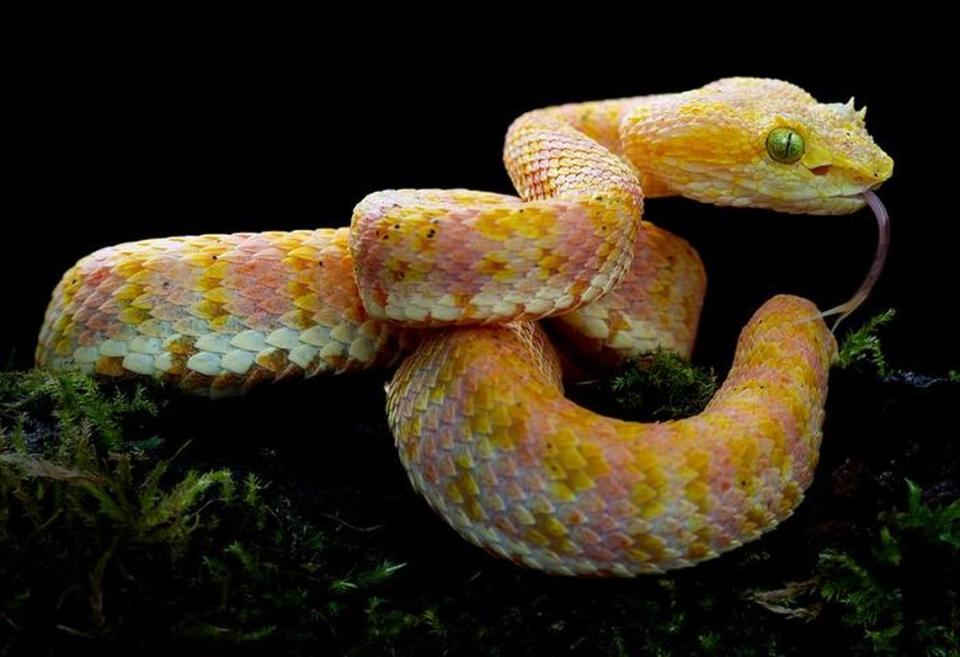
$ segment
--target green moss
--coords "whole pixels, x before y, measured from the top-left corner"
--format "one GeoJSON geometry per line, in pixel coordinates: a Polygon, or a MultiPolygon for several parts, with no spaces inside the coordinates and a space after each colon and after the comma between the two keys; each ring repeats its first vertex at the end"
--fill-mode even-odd
{"type": "Polygon", "coordinates": [[[849,541],[845,548],[829,547],[820,551],[810,579],[788,583],[780,590],[752,592],[751,599],[775,614],[828,628],[835,623],[840,629],[833,641],[845,647],[837,654],[954,656],[960,654],[960,603],[955,586],[960,560],[957,550],[960,527],[960,500],[937,507],[924,503],[922,490],[907,479],[906,510],[890,509],[879,514],[876,525],[868,529],[865,541],[849,541]]]}
{"type": "Polygon", "coordinates": [[[955,550],[960,550],[960,500],[955,500],[950,504],[939,507],[932,507],[924,502],[922,489],[909,479],[906,481],[908,492],[906,510],[884,514],[883,518],[892,529],[899,534],[915,532],[925,542],[936,545],[941,544],[955,550]]]}
{"type": "Polygon", "coordinates": [[[718,388],[718,379],[713,370],[697,367],[672,352],[660,349],[642,361],[629,365],[619,374],[611,379],[574,387],[569,391],[574,398],[599,412],[625,419],[640,421],[663,420],[695,415],[703,410],[718,388]]]}
{"type": "Polygon", "coordinates": [[[872,369],[879,377],[886,377],[890,372],[886,358],[882,350],[878,334],[881,329],[892,321],[896,314],[894,309],[888,309],[866,321],[861,327],[847,334],[843,340],[839,350],[837,365],[844,369],[858,368],[865,369],[872,369]]]}
{"type": "MultiPolygon", "coordinates": [[[[814,487],[796,516],[767,537],[693,569],[632,580],[597,581],[549,577],[486,556],[447,528],[410,489],[384,427],[368,417],[349,435],[323,434],[325,443],[360,444],[365,462],[354,463],[328,451],[298,452],[299,439],[270,449],[241,441],[240,430],[227,429],[221,442],[175,435],[210,415],[221,429],[228,415],[259,402],[252,398],[235,407],[197,402],[193,417],[154,389],[101,387],[82,375],[0,374],[0,655],[72,653],[183,654],[512,655],[715,655],[753,657],[846,654],[955,655],[960,628],[956,588],[959,502],[949,486],[923,490],[896,477],[887,498],[889,471],[876,471],[857,505],[850,501],[851,482],[841,487],[847,497],[837,498],[830,489],[853,452],[824,456],[814,487]],[[336,461],[327,471],[315,473],[319,460],[305,454],[336,461]],[[328,481],[341,469],[344,483],[328,481]]],[[[628,410],[652,404],[661,417],[697,413],[716,388],[716,376],[661,353],[651,367],[590,388],[628,410]]],[[[913,455],[910,467],[934,474],[916,481],[936,482],[951,443],[927,442],[919,454],[935,464],[925,470],[913,455]]],[[[894,460],[904,442],[873,439],[862,449],[885,464],[894,460]]],[[[368,398],[360,387],[349,391],[364,404],[382,403],[381,381],[372,381],[368,398]]],[[[332,395],[346,385],[338,382],[304,396],[332,395]]],[[[285,391],[253,414],[290,402],[285,391]]],[[[848,405],[842,387],[830,393],[848,405]]],[[[889,407],[867,400],[864,409],[889,407]]]]}
{"type": "Polygon", "coordinates": [[[955,582],[960,566],[960,499],[941,507],[932,507],[923,502],[923,491],[908,479],[906,509],[881,512],[871,551],[856,555],[834,549],[825,550],[820,556],[818,568],[819,592],[825,600],[840,605],[842,622],[850,628],[857,649],[868,654],[893,655],[911,654],[944,657],[960,654],[960,605],[955,591],[946,591],[941,599],[924,601],[905,598],[935,595],[940,588],[933,582],[918,582],[915,577],[918,572],[927,572],[932,562],[939,577],[955,582]],[[929,614],[919,619],[907,610],[929,606],[929,614]]]}
{"type": "Polygon", "coordinates": [[[125,430],[135,434],[142,415],[155,416],[158,409],[143,388],[107,393],[83,375],[37,373],[0,375],[0,591],[0,654],[49,651],[79,637],[139,652],[176,644],[257,643],[273,637],[289,646],[316,644],[331,636],[333,620],[349,606],[359,618],[364,612],[367,591],[389,581],[402,565],[356,556],[330,570],[328,561],[337,550],[328,536],[300,515],[279,491],[271,491],[252,471],[245,474],[226,468],[199,470],[181,464],[187,444],[165,458],[160,456],[162,440],[125,440],[125,430]]]}
{"type": "Polygon", "coordinates": [[[902,595],[899,589],[886,586],[877,580],[872,573],[848,554],[828,549],[821,554],[819,563],[820,575],[820,591],[825,600],[837,603],[844,608],[843,621],[848,625],[861,631],[873,652],[880,654],[896,653],[896,640],[903,629],[901,613],[902,595]]]}
{"type": "Polygon", "coordinates": [[[157,415],[157,405],[148,397],[146,384],[135,387],[131,394],[125,394],[118,388],[108,397],[93,379],[76,372],[53,373],[37,371],[23,373],[0,372],[0,422],[13,422],[22,429],[22,424],[38,411],[50,413],[55,420],[65,447],[69,448],[79,432],[93,436],[106,447],[117,447],[122,441],[119,419],[134,414],[157,415]]]}

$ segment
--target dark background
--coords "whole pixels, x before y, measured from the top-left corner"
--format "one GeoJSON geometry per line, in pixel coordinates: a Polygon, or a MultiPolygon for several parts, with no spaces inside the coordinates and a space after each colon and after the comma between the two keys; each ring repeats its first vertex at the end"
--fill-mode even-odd
{"type": "MultiPolygon", "coordinates": [[[[513,45],[516,35],[506,29],[480,40],[456,33],[447,37],[359,32],[344,26],[343,43],[335,44],[336,24],[315,35],[238,35],[209,46],[172,34],[160,36],[87,34],[39,41],[15,56],[6,101],[16,117],[7,127],[13,146],[0,273],[5,299],[0,326],[0,364],[28,367],[47,298],[63,271],[84,254],[111,243],[174,234],[268,230],[347,225],[354,205],[367,193],[391,187],[460,187],[512,192],[499,155],[508,122],[526,110],[555,103],[684,90],[730,74],[776,77],[799,84],[825,103],[843,101],[852,95],[869,107],[867,125],[877,142],[896,160],[894,176],[879,192],[894,221],[890,260],[871,300],[844,325],[852,328],[879,310],[894,306],[899,315],[883,335],[893,365],[938,374],[960,367],[953,314],[956,299],[955,116],[947,109],[946,54],[924,45],[881,44],[880,34],[860,44],[835,35],[794,48],[733,38],[710,45],[683,33],[659,43],[608,38],[566,44],[529,33],[523,50],[513,45]]],[[[689,239],[705,260],[710,283],[695,360],[726,368],[738,332],[751,313],[772,294],[786,292],[807,296],[826,309],[850,297],[869,267],[877,234],[869,211],[837,217],[786,216],[764,211],[715,208],[679,198],[649,201],[645,217],[689,239]]],[[[935,35],[917,34],[912,44],[940,43],[935,35]]]]}

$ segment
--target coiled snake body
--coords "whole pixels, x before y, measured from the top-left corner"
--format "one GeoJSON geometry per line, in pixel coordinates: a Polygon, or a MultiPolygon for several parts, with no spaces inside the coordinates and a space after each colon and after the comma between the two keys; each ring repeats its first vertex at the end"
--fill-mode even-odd
{"type": "Polygon", "coordinates": [[[464,537],[498,555],[551,573],[629,576],[691,565],[756,538],[793,512],[812,478],[818,454],[828,371],[836,345],[813,303],[781,295],[763,305],[742,331],[730,375],[703,414],[683,420],[643,425],[601,417],[563,398],[560,356],[571,371],[615,364],[661,346],[690,355],[705,284],[702,264],[688,243],[641,220],[643,198],[678,194],[719,205],[764,207],[787,212],[842,214],[863,207],[862,194],[890,176],[893,161],[874,144],[852,104],[821,104],[796,86],[773,80],[733,78],[683,93],[562,106],[532,112],[516,120],[506,135],[505,163],[520,197],[461,190],[402,190],[373,193],[356,206],[351,228],[153,239],[101,249],[78,262],[56,288],[41,332],[36,360],[42,367],[76,367],[110,377],[152,376],[198,394],[229,395],[264,382],[401,363],[388,388],[387,413],[400,455],[415,488],[464,537]],[[563,351],[553,347],[540,318],[563,351]]]}

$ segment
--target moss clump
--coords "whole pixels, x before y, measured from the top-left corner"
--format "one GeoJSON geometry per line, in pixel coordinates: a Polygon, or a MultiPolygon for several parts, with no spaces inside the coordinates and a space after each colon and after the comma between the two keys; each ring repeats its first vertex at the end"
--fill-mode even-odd
{"type": "Polygon", "coordinates": [[[833,629],[842,654],[887,655],[923,655],[931,657],[951,657],[960,654],[960,604],[955,587],[960,561],[960,500],[941,506],[932,506],[923,501],[924,491],[907,479],[906,510],[892,509],[879,514],[876,525],[865,529],[864,535],[843,546],[827,547],[820,551],[810,579],[790,583],[778,590],[754,592],[749,598],[775,614],[833,629]]]}
{"type": "Polygon", "coordinates": [[[881,329],[892,321],[896,314],[894,309],[889,309],[874,316],[868,320],[859,328],[846,335],[839,349],[837,363],[840,368],[847,369],[855,368],[871,370],[881,377],[887,377],[891,372],[882,349],[878,334],[881,329]]]}
{"type": "Polygon", "coordinates": [[[960,499],[939,507],[933,507],[924,502],[922,489],[908,479],[906,509],[885,511],[878,518],[878,526],[872,537],[871,549],[858,554],[839,549],[824,549],[819,558],[819,591],[824,600],[840,606],[842,622],[850,629],[851,641],[865,654],[911,654],[944,657],[960,654],[960,601],[955,590],[944,589],[939,580],[956,583],[960,567],[960,499]]]}
{"type": "Polygon", "coordinates": [[[695,415],[702,411],[718,389],[718,380],[714,370],[697,367],[670,351],[659,349],[642,361],[629,365],[620,373],[609,380],[574,387],[569,391],[572,397],[599,412],[634,421],[647,421],[664,420],[695,415]]]}

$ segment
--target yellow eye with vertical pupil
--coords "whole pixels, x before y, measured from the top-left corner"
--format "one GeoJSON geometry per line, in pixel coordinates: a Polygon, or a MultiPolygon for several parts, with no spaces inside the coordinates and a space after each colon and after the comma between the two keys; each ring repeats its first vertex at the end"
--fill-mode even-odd
{"type": "Polygon", "coordinates": [[[805,145],[803,137],[792,128],[774,128],[768,135],[766,142],[766,147],[768,152],[773,159],[779,162],[789,164],[797,162],[804,155],[805,145]]]}

